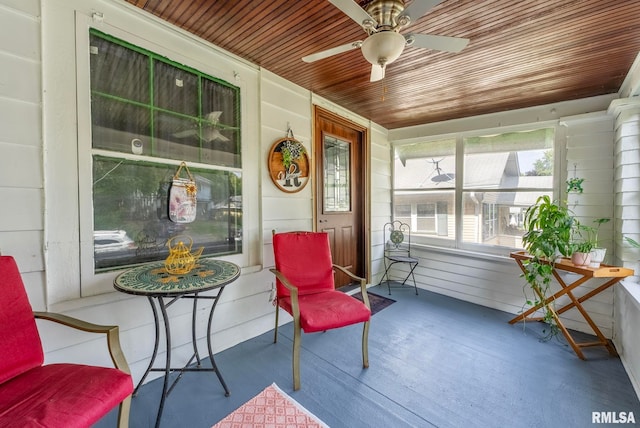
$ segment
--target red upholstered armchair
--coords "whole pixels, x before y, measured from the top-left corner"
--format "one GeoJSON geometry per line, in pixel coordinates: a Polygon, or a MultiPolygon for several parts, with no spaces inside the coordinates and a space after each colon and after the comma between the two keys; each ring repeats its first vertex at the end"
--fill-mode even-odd
{"type": "Polygon", "coordinates": [[[28,427],[89,427],[120,403],[118,427],[127,427],[133,385],[128,365],[120,347],[118,327],[97,325],[81,321],[64,315],[46,312],[32,312],[19,270],[13,258],[9,256],[0,256],[0,427],[28,427]],[[88,332],[105,333],[110,354],[116,368],[99,367],[76,364],[53,364],[43,365],[44,357],[35,318],[45,319],[88,332]]]}
{"type": "Polygon", "coordinates": [[[277,298],[274,344],[277,340],[279,307],[283,309],[294,317],[293,366],[294,390],[300,389],[300,353],[301,329],[306,333],[324,331],[359,323],[364,323],[362,341],[363,367],[368,368],[368,334],[371,311],[366,289],[366,281],[342,267],[333,264],[330,249],[328,234],[323,232],[291,232],[273,234],[275,269],[270,269],[276,276],[277,298]],[[340,270],[359,283],[363,302],[335,289],[334,282],[334,269],[340,270]]]}

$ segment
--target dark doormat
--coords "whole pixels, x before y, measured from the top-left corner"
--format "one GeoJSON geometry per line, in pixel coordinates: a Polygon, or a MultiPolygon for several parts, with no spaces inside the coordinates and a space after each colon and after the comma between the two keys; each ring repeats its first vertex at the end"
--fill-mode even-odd
{"type": "MultiPolygon", "coordinates": [[[[395,300],[388,298],[369,292],[367,292],[371,308],[371,314],[373,315],[394,303],[395,303],[395,300]]],[[[362,301],[362,297],[361,293],[352,294],[353,297],[361,301],[362,301]]]]}

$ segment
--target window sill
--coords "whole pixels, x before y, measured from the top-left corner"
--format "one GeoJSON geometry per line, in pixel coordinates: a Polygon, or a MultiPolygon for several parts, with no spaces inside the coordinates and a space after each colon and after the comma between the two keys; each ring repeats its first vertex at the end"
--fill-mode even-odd
{"type": "Polygon", "coordinates": [[[640,310],[640,284],[629,280],[624,280],[619,283],[626,291],[630,298],[632,302],[634,302],[638,310],[640,310]]]}
{"type": "Polygon", "coordinates": [[[500,254],[482,253],[474,251],[436,246],[424,244],[411,243],[412,250],[433,252],[443,254],[465,257],[469,257],[482,260],[485,260],[502,263],[512,263],[513,259],[509,255],[510,252],[515,250],[507,250],[507,254],[500,254]]]}
{"type": "MultiPolygon", "coordinates": [[[[66,312],[105,305],[120,301],[140,297],[119,292],[114,289],[114,291],[106,293],[70,300],[49,305],[48,310],[52,312],[66,313],[66,312]]],[[[262,265],[254,265],[252,266],[241,268],[241,276],[243,275],[255,273],[262,271],[262,265]]]]}

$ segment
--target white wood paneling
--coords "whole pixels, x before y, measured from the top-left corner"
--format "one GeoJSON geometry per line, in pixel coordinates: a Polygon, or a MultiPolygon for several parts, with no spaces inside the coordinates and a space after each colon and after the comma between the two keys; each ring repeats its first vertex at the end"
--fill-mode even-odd
{"type": "Polygon", "coordinates": [[[2,63],[3,71],[0,75],[0,97],[10,98],[20,100],[31,103],[39,103],[41,99],[40,68],[40,62],[25,59],[6,52],[0,52],[0,63],[2,63]]]}
{"type": "Polygon", "coordinates": [[[640,330],[636,327],[640,322],[640,251],[629,246],[622,238],[628,236],[640,242],[640,160],[638,155],[640,148],[640,101],[636,97],[614,101],[608,111],[615,120],[615,140],[614,144],[615,162],[614,168],[615,186],[615,203],[614,207],[615,215],[614,233],[615,237],[614,264],[635,269],[635,276],[625,280],[622,286],[617,286],[615,290],[615,302],[614,311],[615,319],[613,340],[636,391],[640,395],[640,330]]]}
{"type": "Polygon", "coordinates": [[[40,0],[2,0],[0,3],[0,8],[7,8],[14,9],[13,13],[14,12],[19,13],[24,13],[24,14],[34,18],[39,17],[40,11],[40,0]]]}
{"type": "Polygon", "coordinates": [[[3,186],[17,188],[42,189],[43,183],[41,151],[38,147],[29,145],[8,144],[0,142],[0,151],[3,155],[0,158],[0,182],[3,186]]]}
{"type": "MultiPolygon", "coordinates": [[[[7,143],[18,144],[35,147],[40,149],[42,136],[42,128],[41,107],[39,103],[30,102],[20,99],[0,98],[0,142],[7,143]]],[[[4,153],[5,149],[0,149],[4,153]]],[[[40,154],[37,159],[41,159],[40,154]]],[[[37,172],[40,176],[42,172],[37,172]]]]}
{"type": "Polygon", "coordinates": [[[42,232],[43,228],[42,155],[41,148],[42,134],[41,130],[40,51],[39,0],[20,1],[10,0],[0,0],[0,61],[3,71],[0,75],[0,162],[0,198],[2,205],[0,212],[0,253],[15,256],[33,306],[43,310],[46,306],[43,273],[44,269],[42,232]]]}
{"type": "Polygon", "coordinates": [[[0,51],[1,51],[27,59],[35,63],[39,63],[40,55],[39,20],[36,14],[31,12],[33,14],[25,13],[0,13],[0,51]]]}
{"type": "MultiPolygon", "coordinates": [[[[566,148],[566,162],[567,178],[579,177],[584,178],[583,187],[583,193],[569,193],[567,197],[567,204],[581,223],[587,226],[596,226],[594,220],[600,218],[607,218],[612,221],[601,226],[598,235],[598,245],[608,249],[608,254],[607,262],[612,259],[614,251],[613,240],[613,225],[614,211],[613,207],[614,193],[613,171],[614,157],[614,128],[613,118],[604,111],[599,113],[592,113],[563,119],[561,123],[565,128],[566,148]]],[[[612,332],[612,319],[609,319],[606,328],[612,332]]],[[[614,311],[611,306],[610,312],[614,311]]]]}
{"type": "MultiPolygon", "coordinates": [[[[0,212],[0,231],[15,231],[20,230],[24,231],[39,230],[43,230],[43,222],[42,213],[44,208],[43,203],[42,189],[7,187],[0,187],[0,199],[4,208],[0,212]]],[[[10,254],[10,250],[5,248],[6,254],[10,254]]]]}
{"type": "Polygon", "coordinates": [[[373,125],[371,132],[370,159],[371,180],[370,190],[371,215],[370,226],[371,259],[370,266],[372,284],[377,284],[384,274],[383,251],[383,225],[390,220],[392,215],[392,155],[387,130],[373,125]]]}

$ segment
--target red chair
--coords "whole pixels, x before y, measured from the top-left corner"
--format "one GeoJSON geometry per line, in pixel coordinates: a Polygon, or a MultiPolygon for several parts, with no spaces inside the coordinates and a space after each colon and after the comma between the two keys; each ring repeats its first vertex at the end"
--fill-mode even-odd
{"type": "Polygon", "coordinates": [[[366,280],[355,275],[344,268],[332,263],[328,234],[323,232],[291,232],[273,234],[275,269],[270,269],[276,276],[276,315],[274,344],[277,340],[279,307],[283,309],[293,316],[294,326],[293,357],[293,368],[294,390],[300,389],[300,353],[301,329],[306,333],[324,331],[359,323],[364,323],[362,341],[363,368],[368,368],[368,333],[371,314],[369,301],[366,291],[366,280]],[[337,269],[359,282],[363,302],[334,288],[334,269],[337,269]]]}
{"type": "Polygon", "coordinates": [[[46,312],[33,312],[31,307],[17,266],[13,257],[0,255],[0,427],[43,427],[52,428],[89,427],[100,419],[116,406],[120,404],[118,424],[121,428],[127,427],[133,386],[128,365],[120,347],[118,327],[97,325],[81,321],[64,315],[46,312]],[[76,364],[53,364],[43,365],[44,356],[35,318],[45,319],[88,332],[105,333],[110,354],[116,368],[99,367],[76,364]]]}

